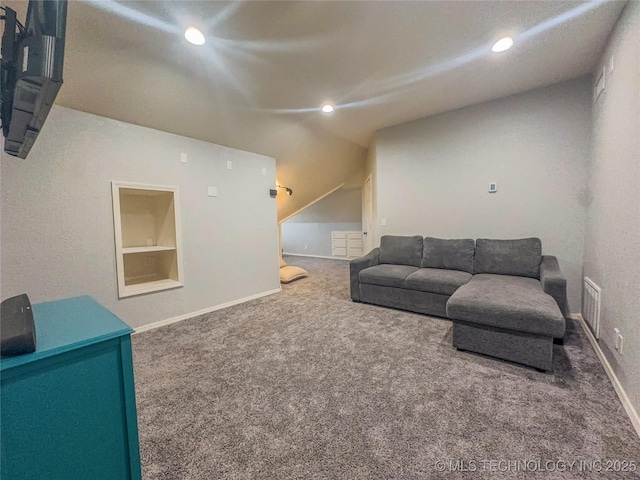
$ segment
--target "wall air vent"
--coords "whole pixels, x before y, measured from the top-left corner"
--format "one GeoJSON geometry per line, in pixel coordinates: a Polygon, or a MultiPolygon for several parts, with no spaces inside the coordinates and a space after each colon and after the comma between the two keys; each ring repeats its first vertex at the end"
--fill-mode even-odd
{"type": "Polygon", "coordinates": [[[584,277],[583,290],[583,297],[582,314],[584,319],[591,329],[596,339],[599,339],[601,303],[601,288],[590,279],[588,277],[584,277]]]}

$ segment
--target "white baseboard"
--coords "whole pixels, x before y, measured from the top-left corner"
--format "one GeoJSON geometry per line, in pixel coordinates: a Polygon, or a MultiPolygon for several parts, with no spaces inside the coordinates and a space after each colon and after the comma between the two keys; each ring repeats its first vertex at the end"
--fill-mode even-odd
{"type": "Polygon", "coordinates": [[[625,409],[638,436],[640,437],[640,417],[628,397],[624,389],[620,383],[608,360],[602,351],[598,343],[581,314],[570,314],[569,317],[579,321],[588,337],[590,342],[594,349],[615,390],[625,409]]]}
{"type": "Polygon", "coordinates": [[[272,290],[228,302],[211,307],[163,320],[139,327],[135,328],[134,334],[140,333],[157,328],[175,323],[186,319],[191,318],[218,310],[226,308],[259,298],[281,292],[283,288],[278,288],[272,290]]]}
{"type": "Polygon", "coordinates": [[[337,257],[325,256],[315,255],[303,254],[293,253],[283,252],[283,255],[297,256],[304,257],[319,258],[337,260],[349,261],[353,259],[352,258],[342,257],[337,257]]]}

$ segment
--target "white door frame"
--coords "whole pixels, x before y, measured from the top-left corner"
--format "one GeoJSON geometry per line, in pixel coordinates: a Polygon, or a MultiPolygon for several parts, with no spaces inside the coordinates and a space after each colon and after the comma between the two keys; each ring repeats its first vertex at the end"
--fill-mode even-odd
{"type": "Polygon", "coordinates": [[[373,202],[372,181],[371,174],[367,176],[367,177],[363,185],[363,232],[364,245],[363,243],[364,254],[369,253],[373,248],[373,202]]]}

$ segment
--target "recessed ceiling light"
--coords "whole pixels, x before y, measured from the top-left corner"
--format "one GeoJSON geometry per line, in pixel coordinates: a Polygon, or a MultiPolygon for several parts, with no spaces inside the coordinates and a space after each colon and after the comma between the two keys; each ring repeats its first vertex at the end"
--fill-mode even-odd
{"type": "Polygon", "coordinates": [[[321,111],[325,113],[330,113],[334,111],[334,109],[333,105],[327,103],[323,105],[322,104],[321,111]]]}
{"type": "Polygon", "coordinates": [[[505,51],[509,49],[513,44],[514,43],[512,38],[510,37],[503,37],[494,44],[492,48],[492,51],[497,53],[505,51]]]}
{"type": "Polygon", "coordinates": [[[184,35],[187,41],[195,45],[203,45],[205,42],[205,38],[203,33],[197,28],[193,26],[189,26],[185,31],[184,35]]]}

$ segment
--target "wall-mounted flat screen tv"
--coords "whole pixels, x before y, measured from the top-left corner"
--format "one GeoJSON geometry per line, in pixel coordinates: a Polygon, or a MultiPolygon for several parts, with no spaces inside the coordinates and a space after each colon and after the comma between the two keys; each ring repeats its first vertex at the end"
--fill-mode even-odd
{"type": "Polygon", "coordinates": [[[4,149],[8,154],[25,159],[34,143],[46,119],[63,82],[63,67],[67,10],[67,0],[29,0],[25,24],[19,21],[14,10],[7,7],[3,11],[4,28],[2,38],[1,85],[2,89],[0,110],[4,141],[4,149]]]}

